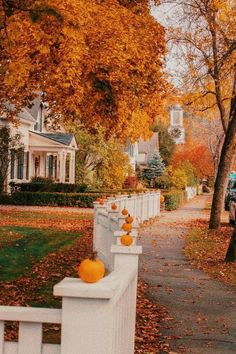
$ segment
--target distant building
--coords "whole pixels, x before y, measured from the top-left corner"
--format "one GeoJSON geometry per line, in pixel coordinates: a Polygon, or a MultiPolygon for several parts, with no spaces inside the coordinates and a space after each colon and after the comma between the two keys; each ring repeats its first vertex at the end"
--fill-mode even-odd
{"type": "Polygon", "coordinates": [[[146,168],[147,164],[147,162],[155,150],[159,151],[159,135],[156,131],[149,140],[147,140],[139,139],[138,142],[133,143],[129,142],[126,144],[125,151],[129,157],[130,160],[130,164],[135,172],[137,168],[142,170],[142,169],[146,168]]]}
{"type": "Polygon", "coordinates": [[[150,139],[145,141],[146,140],[140,139],[138,142],[138,150],[137,163],[137,167],[141,170],[145,169],[147,165],[147,163],[150,158],[152,154],[155,150],[159,151],[159,134],[156,132],[155,132],[150,139]]]}
{"type": "Polygon", "coordinates": [[[130,163],[133,169],[134,172],[136,168],[137,159],[138,155],[138,144],[136,141],[135,143],[127,142],[127,144],[125,148],[125,151],[129,157],[130,163]]]}
{"type": "Polygon", "coordinates": [[[168,130],[168,131],[174,139],[176,144],[184,144],[185,142],[185,129],[183,123],[183,110],[181,106],[179,105],[173,105],[170,111],[170,124],[168,130]]]}

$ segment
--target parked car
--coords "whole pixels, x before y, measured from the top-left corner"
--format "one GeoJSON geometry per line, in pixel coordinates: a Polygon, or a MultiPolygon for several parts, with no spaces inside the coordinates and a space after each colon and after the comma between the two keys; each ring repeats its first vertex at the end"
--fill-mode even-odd
{"type": "Polygon", "coordinates": [[[235,196],[236,196],[236,179],[230,179],[228,183],[228,186],[226,191],[225,200],[225,210],[229,210],[229,204],[231,199],[235,196]]]}
{"type": "Polygon", "coordinates": [[[229,223],[233,225],[235,225],[236,223],[236,195],[234,196],[230,199],[229,206],[229,223]]]}

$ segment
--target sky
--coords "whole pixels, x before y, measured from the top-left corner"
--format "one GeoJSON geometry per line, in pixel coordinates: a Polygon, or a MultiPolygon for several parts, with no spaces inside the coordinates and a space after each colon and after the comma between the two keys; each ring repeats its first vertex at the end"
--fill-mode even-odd
{"type": "MultiPolygon", "coordinates": [[[[158,6],[156,6],[151,2],[151,12],[152,16],[156,18],[158,22],[162,24],[165,28],[171,25],[174,26],[174,20],[176,17],[176,5],[170,4],[166,4],[158,6]]],[[[166,68],[167,72],[171,75],[170,80],[173,85],[177,87],[180,87],[181,85],[179,77],[175,74],[178,72],[178,67],[180,67],[182,71],[185,63],[180,61],[177,62],[177,60],[175,56],[176,52],[176,48],[170,47],[167,42],[168,54],[166,58],[166,68]]],[[[179,72],[180,74],[180,69],[179,72]]]]}
{"type": "MultiPolygon", "coordinates": [[[[160,6],[156,6],[152,4],[151,7],[151,12],[152,16],[156,18],[158,22],[162,24],[164,27],[168,26],[168,22],[169,24],[173,15],[173,5],[169,4],[162,5],[160,6]]],[[[174,53],[172,52],[170,47],[168,47],[169,51],[169,54],[167,55],[166,62],[166,69],[170,74],[172,77],[171,81],[174,85],[178,85],[174,74],[176,69],[177,69],[175,57],[174,59],[174,53]]]]}

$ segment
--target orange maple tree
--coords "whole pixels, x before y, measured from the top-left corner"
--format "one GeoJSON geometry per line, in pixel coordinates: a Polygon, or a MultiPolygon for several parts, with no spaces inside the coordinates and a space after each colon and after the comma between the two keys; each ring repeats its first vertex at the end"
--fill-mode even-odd
{"type": "Polygon", "coordinates": [[[150,14],[148,1],[105,0],[107,1],[91,0],[88,5],[87,0],[45,0],[27,1],[17,0],[5,1],[1,0],[0,5],[0,41],[1,45],[0,72],[0,109],[9,114],[9,106],[5,107],[7,101],[19,108],[28,105],[39,92],[43,92],[45,101],[49,104],[51,117],[57,122],[61,119],[81,122],[91,129],[99,122],[106,128],[108,136],[136,139],[141,135],[145,137],[150,133],[148,128],[155,118],[167,85],[162,71],[165,48],[164,31],[162,27],[150,14]]]}
{"type": "Polygon", "coordinates": [[[212,158],[209,151],[207,147],[203,145],[197,145],[193,143],[188,143],[188,144],[181,146],[178,147],[173,157],[173,166],[177,168],[182,163],[185,161],[189,161],[193,166],[195,170],[195,173],[198,178],[210,177],[214,176],[214,167],[212,158]]]}

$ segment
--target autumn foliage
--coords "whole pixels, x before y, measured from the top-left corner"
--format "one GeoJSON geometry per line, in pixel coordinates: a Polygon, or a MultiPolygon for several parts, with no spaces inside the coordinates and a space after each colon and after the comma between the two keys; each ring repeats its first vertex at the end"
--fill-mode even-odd
{"type": "Polygon", "coordinates": [[[193,165],[195,174],[197,178],[203,178],[210,177],[214,175],[214,167],[213,163],[212,158],[207,147],[203,145],[197,145],[189,143],[189,144],[181,146],[178,147],[173,157],[173,166],[176,168],[180,166],[183,162],[188,161],[193,165]]]}
{"type": "Polygon", "coordinates": [[[128,1],[108,0],[104,1],[94,0],[89,1],[83,0],[41,0],[31,1],[13,0],[0,2],[0,41],[1,45],[0,94],[0,109],[11,115],[5,102],[13,103],[19,109],[29,104],[40,91],[44,93],[43,99],[47,102],[50,108],[49,114],[57,122],[61,119],[81,122],[91,129],[99,123],[105,127],[108,136],[137,138],[141,135],[145,137],[149,132],[148,127],[153,121],[165,91],[166,84],[162,70],[165,51],[164,31],[161,25],[150,15],[148,1],[128,1]]]}

